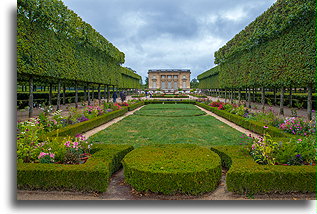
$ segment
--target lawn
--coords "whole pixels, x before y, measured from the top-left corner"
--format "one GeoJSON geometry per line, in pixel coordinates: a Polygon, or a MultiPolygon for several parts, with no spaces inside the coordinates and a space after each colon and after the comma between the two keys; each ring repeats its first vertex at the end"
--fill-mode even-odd
{"type": "Polygon", "coordinates": [[[188,143],[205,146],[218,145],[239,145],[242,141],[241,139],[242,133],[219,121],[213,117],[208,115],[194,116],[198,113],[202,113],[202,111],[195,106],[190,104],[149,104],[141,109],[138,113],[125,118],[119,122],[112,125],[106,129],[88,138],[90,142],[95,142],[115,144],[130,144],[137,148],[144,145],[157,144],[165,144],[188,143]],[[165,116],[158,116],[158,113],[165,116]],[[153,115],[150,114],[152,111],[153,115]]]}

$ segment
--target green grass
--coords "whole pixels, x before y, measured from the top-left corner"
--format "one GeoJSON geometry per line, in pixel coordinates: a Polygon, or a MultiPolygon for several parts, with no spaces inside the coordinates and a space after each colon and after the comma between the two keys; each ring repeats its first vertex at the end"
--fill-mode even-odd
{"type": "MultiPolygon", "coordinates": [[[[155,144],[166,144],[189,143],[203,146],[220,145],[239,145],[242,133],[223,123],[211,116],[175,117],[140,116],[136,115],[132,115],[125,118],[119,122],[94,135],[89,138],[89,142],[95,142],[115,144],[131,144],[136,148],[141,146],[155,144]]],[[[147,111],[150,109],[161,108],[165,108],[167,112],[171,109],[178,107],[180,112],[189,111],[186,109],[193,110],[194,107],[198,110],[194,105],[188,104],[149,104],[141,109],[140,112],[147,111]]]]}

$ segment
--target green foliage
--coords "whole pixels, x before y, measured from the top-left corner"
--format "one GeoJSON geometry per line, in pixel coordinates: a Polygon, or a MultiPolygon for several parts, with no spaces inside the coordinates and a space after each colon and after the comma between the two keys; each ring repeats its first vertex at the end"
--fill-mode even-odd
{"type": "Polygon", "coordinates": [[[122,109],[110,112],[94,118],[90,120],[75,124],[64,127],[65,128],[58,129],[47,134],[47,136],[51,137],[58,136],[75,136],[75,135],[83,133],[101,125],[117,117],[121,116],[127,112],[129,110],[126,108],[122,108],[122,109]]]}
{"type": "Polygon", "coordinates": [[[166,145],[146,146],[135,150],[128,154],[122,161],[124,170],[125,181],[138,191],[149,191],[166,194],[184,193],[196,195],[201,193],[213,191],[219,182],[221,175],[221,165],[219,156],[208,149],[194,145],[184,144],[173,145],[173,144],[166,145]]]}
{"type": "Polygon", "coordinates": [[[130,70],[120,66],[124,61],[124,53],[121,52],[112,44],[76,14],[70,10],[60,0],[18,0],[17,23],[17,63],[18,79],[23,80],[27,80],[30,75],[44,77],[49,81],[53,82],[59,79],[103,84],[116,85],[123,88],[139,88],[141,77],[130,70]]]}
{"type": "Polygon", "coordinates": [[[214,107],[201,103],[197,102],[197,105],[218,115],[242,127],[251,131],[262,135],[266,133],[270,134],[271,136],[278,137],[288,137],[292,136],[292,135],[285,133],[281,130],[275,127],[269,126],[265,127],[267,125],[259,122],[247,120],[246,118],[240,116],[223,110],[219,110],[218,108],[214,107]]]}
{"type": "Polygon", "coordinates": [[[17,185],[19,189],[37,189],[48,190],[57,189],[83,191],[105,192],[108,186],[111,174],[116,171],[121,167],[121,161],[125,155],[133,149],[133,147],[128,145],[95,145],[93,148],[95,152],[91,158],[89,158],[85,164],[72,165],[56,164],[25,163],[18,163],[17,168],[17,185]]]}
{"type": "Polygon", "coordinates": [[[308,83],[315,83],[315,2],[312,0],[278,0],[275,4],[260,16],[215,53],[215,62],[218,66],[198,76],[200,83],[200,87],[209,89],[218,88],[230,88],[263,87],[269,88],[286,86],[299,87],[306,87],[308,83]],[[212,71],[215,71],[215,75],[211,75],[212,71]]]}
{"type": "Polygon", "coordinates": [[[195,104],[195,101],[193,100],[177,100],[173,101],[169,100],[145,100],[144,103],[145,105],[150,104],[195,104]]]}
{"type": "Polygon", "coordinates": [[[260,165],[255,162],[251,156],[244,151],[241,146],[213,146],[211,150],[220,155],[223,165],[230,169],[227,173],[226,182],[228,191],[243,194],[272,193],[281,193],[300,192],[304,193],[311,192],[316,192],[316,166],[293,166],[271,165],[260,165]]]}

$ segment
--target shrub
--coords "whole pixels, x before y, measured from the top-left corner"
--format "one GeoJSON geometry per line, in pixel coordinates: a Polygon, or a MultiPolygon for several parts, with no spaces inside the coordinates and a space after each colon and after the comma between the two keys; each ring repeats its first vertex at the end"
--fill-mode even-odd
{"type": "Polygon", "coordinates": [[[140,101],[142,102],[133,103],[135,104],[130,104],[128,107],[128,111],[131,111],[145,104],[143,103],[145,102],[140,101]]]}
{"type": "Polygon", "coordinates": [[[219,182],[221,175],[221,166],[219,156],[208,149],[194,145],[186,144],[171,144],[167,145],[145,146],[135,150],[126,156],[123,160],[124,174],[126,182],[138,191],[149,191],[166,194],[183,193],[196,195],[202,193],[214,190],[219,182]]]}
{"type": "Polygon", "coordinates": [[[222,110],[220,110],[216,107],[212,107],[208,105],[201,103],[197,102],[196,104],[201,107],[214,113],[242,127],[258,134],[262,135],[266,133],[272,136],[273,137],[294,137],[291,135],[286,133],[279,129],[275,127],[270,126],[266,126],[265,124],[259,122],[247,120],[243,117],[239,116],[235,114],[232,114],[226,111],[222,110]]]}
{"type": "Polygon", "coordinates": [[[284,139],[283,140],[279,139],[272,139],[269,135],[265,135],[264,137],[248,145],[248,149],[256,162],[262,164],[268,164],[272,165],[276,164],[295,165],[311,164],[315,163],[316,159],[316,150],[315,145],[316,141],[315,137],[310,136],[310,137],[301,138],[297,139],[296,138],[284,139]]]}
{"type": "Polygon", "coordinates": [[[304,193],[311,192],[316,192],[316,166],[294,166],[272,165],[261,165],[256,163],[251,156],[244,151],[241,146],[214,146],[210,149],[220,155],[223,166],[229,168],[226,178],[226,182],[228,191],[235,192],[240,194],[273,193],[281,193],[300,192],[304,193]]]}
{"type": "Polygon", "coordinates": [[[65,127],[51,132],[47,134],[48,137],[61,136],[75,136],[75,135],[83,133],[101,125],[105,123],[110,121],[115,118],[124,115],[128,110],[128,108],[122,108],[122,109],[110,112],[97,117],[90,120],[75,124],[71,125],[65,127]]]}
{"type": "Polygon", "coordinates": [[[121,160],[127,153],[133,150],[133,147],[128,145],[115,145],[101,144],[99,145],[94,145],[93,149],[96,153],[90,158],[89,158],[85,164],[74,165],[54,164],[26,163],[18,163],[17,168],[17,185],[19,189],[40,189],[45,190],[58,189],[69,190],[105,192],[108,186],[111,174],[116,171],[121,167],[121,160]]]}
{"type": "Polygon", "coordinates": [[[314,134],[316,131],[316,122],[310,121],[306,121],[299,117],[289,117],[291,118],[286,118],[279,126],[279,128],[291,134],[298,135],[306,136],[307,135],[314,134]]]}

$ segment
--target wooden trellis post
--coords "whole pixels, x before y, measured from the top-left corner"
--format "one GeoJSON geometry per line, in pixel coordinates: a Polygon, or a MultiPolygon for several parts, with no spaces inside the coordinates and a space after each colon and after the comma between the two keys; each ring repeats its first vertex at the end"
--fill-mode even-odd
{"type": "Polygon", "coordinates": [[[33,115],[33,76],[31,76],[29,80],[29,117],[32,117],[33,115]]]}

